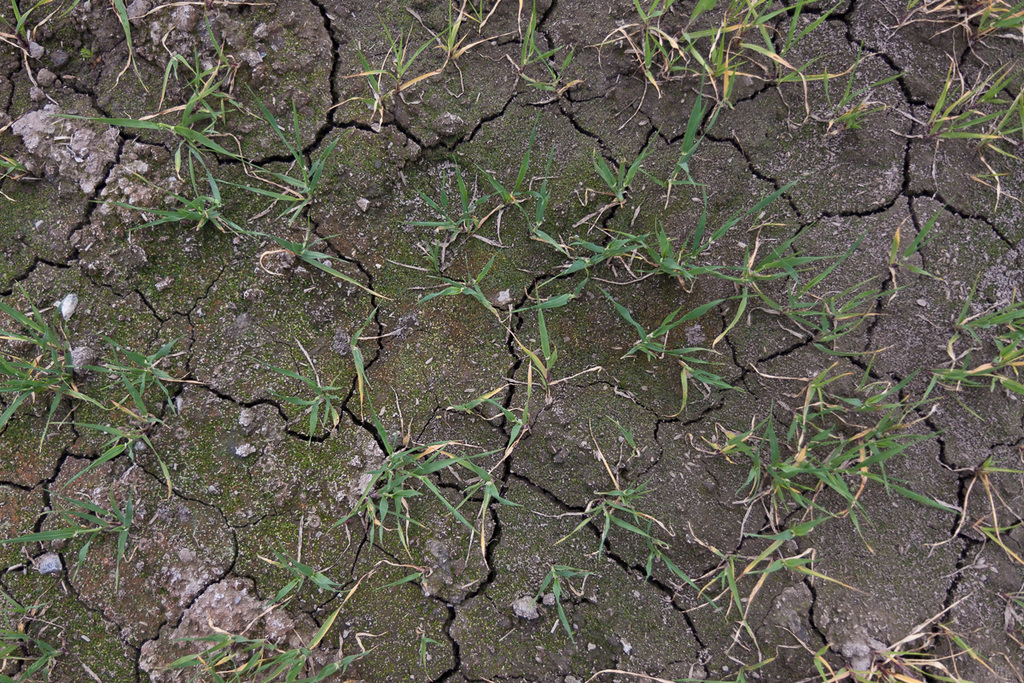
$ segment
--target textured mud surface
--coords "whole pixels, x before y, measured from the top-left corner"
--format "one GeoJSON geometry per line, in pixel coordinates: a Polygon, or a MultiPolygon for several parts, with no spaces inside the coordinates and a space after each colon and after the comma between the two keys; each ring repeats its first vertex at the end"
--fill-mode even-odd
{"type": "MultiPolygon", "coordinates": [[[[4,675],[19,681],[218,681],[208,669],[170,665],[234,638],[235,647],[189,661],[226,672],[259,659],[301,657],[301,675],[340,681],[766,680],[1024,681],[1024,360],[1024,177],[1019,130],[991,145],[934,132],[951,63],[967,84],[1024,66],[1020,27],[979,40],[962,25],[914,18],[901,0],[852,0],[779,12],[763,29],[780,50],[792,26],[814,28],[785,52],[784,62],[834,79],[801,79],[757,52],[731,81],[645,71],[630,47],[644,26],[633,0],[540,0],[536,3],[470,2],[450,60],[442,49],[459,3],[388,0],[168,3],[66,3],[28,36],[6,6],[0,59],[0,359],[0,538],[0,547],[4,675]],[[615,169],[646,154],[618,200],[596,171],[596,158],[615,169]],[[324,167],[303,205],[287,181],[321,162],[324,167]],[[139,229],[200,196],[200,212],[139,229]],[[529,40],[554,56],[523,65],[529,40]],[[848,82],[867,91],[837,107],[848,82]],[[445,201],[458,220],[447,226],[436,208],[445,201]],[[676,163],[695,138],[700,143],[684,169],[676,163]],[[652,333],[672,312],[687,319],[652,333]]],[[[679,2],[661,21],[678,37],[695,3],[679,2]]],[[[1018,76],[1001,95],[1021,108],[1018,76]]],[[[37,5],[26,31],[53,8],[37,5]]],[[[700,21],[722,25],[721,6],[700,21]]]]}

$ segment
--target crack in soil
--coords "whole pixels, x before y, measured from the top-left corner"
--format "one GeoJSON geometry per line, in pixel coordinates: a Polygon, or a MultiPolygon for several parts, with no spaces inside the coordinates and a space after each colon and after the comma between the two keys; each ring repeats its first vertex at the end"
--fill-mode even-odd
{"type": "MultiPolygon", "coordinates": [[[[675,611],[682,613],[686,623],[700,649],[704,649],[706,646],[689,614],[689,610],[682,607],[676,603],[677,590],[665,584],[654,576],[648,574],[646,568],[640,565],[632,565],[613,550],[609,539],[605,538],[602,546],[606,556],[610,559],[626,573],[632,573],[642,577],[644,582],[654,587],[665,596],[675,611]]],[[[573,513],[582,513],[586,511],[585,507],[573,506],[563,501],[553,492],[531,480],[528,476],[510,471],[509,476],[543,497],[564,512],[573,513]]],[[[602,533],[595,523],[591,522],[587,526],[598,539],[602,539],[602,533]]]]}
{"type": "MultiPolygon", "coordinates": [[[[729,137],[718,137],[713,135],[706,131],[704,137],[713,142],[730,144],[743,158],[751,175],[760,180],[769,183],[776,191],[781,190],[783,186],[778,180],[763,173],[756,167],[752,159],[744,149],[733,131],[729,137]]],[[[785,199],[797,218],[802,218],[803,214],[796,205],[792,197],[788,192],[784,192],[781,196],[785,199]]]]}

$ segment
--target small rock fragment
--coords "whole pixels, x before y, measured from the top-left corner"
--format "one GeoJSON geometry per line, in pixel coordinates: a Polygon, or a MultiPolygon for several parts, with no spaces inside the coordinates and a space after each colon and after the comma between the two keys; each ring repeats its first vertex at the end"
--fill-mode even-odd
{"type": "Polygon", "coordinates": [[[464,120],[456,114],[447,112],[438,116],[433,122],[433,126],[436,131],[443,136],[453,136],[459,134],[464,130],[466,125],[464,120]]]}
{"type": "Polygon", "coordinates": [[[255,412],[250,408],[243,408],[239,415],[238,422],[242,427],[249,427],[253,422],[255,418],[255,412]]]}
{"type": "Polygon", "coordinates": [[[28,46],[29,56],[34,59],[41,59],[45,53],[45,49],[40,45],[34,41],[30,41],[28,46]]]}
{"type": "Polygon", "coordinates": [[[86,366],[90,366],[95,364],[98,358],[98,354],[96,350],[86,346],[78,346],[71,349],[71,362],[72,368],[75,373],[81,374],[86,366]]]}
{"type": "Polygon", "coordinates": [[[495,302],[496,305],[504,307],[511,303],[512,303],[512,299],[510,290],[506,289],[499,292],[496,297],[495,302]]]}
{"type": "Polygon", "coordinates": [[[48,552],[34,559],[35,568],[42,574],[51,574],[59,572],[63,569],[62,564],[59,554],[48,552]]]}
{"type": "Polygon", "coordinates": [[[67,64],[70,58],[69,53],[63,50],[57,50],[51,53],[51,62],[55,68],[60,68],[67,64]]]}
{"type": "Polygon", "coordinates": [[[52,86],[56,79],[56,75],[48,69],[44,68],[37,72],[36,77],[38,83],[43,87],[48,87],[52,86]]]}
{"type": "Polygon", "coordinates": [[[511,605],[514,614],[519,617],[529,620],[533,620],[539,618],[539,614],[534,598],[527,596],[523,596],[514,601],[511,605]]]}
{"type": "Polygon", "coordinates": [[[142,19],[147,12],[149,12],[152,7],[149,0],[135,0],[127,6],[126,10],[128,19],[133,22],[142,19]]]}
{"type": "Polygon", "coordinates": [[[70,319],[77,309],[79,303],[79,299],[77,295],[73,293],[69,293],[59,302],[54,303],[59,307],[62,316],[64,320],[70,319]]]}
{"type": "Polygon", "coordinates": [[[263,62],[263,55],[250,48],[248,48],[241,51],[240,56],[251,68],[254,68],[263,62]]]}
{"type": "Polygon", "coordinates": [[[370,203],[366,198],[361,197],[356,200],[356,204],[359,209],[364,213],[368,210],[370,203]]]}
{"type": "Polygon", "coordinates": [[[191,33],[197,26],[199,19],[199,15],[193,6],[182,6],[175,9],[172,15],[172,21],[178,30],[185,33],[191,33]]]}
{"type": "Polygon", "coordinates": [[[863,639],[852,639],[840,645],[840,653],[846,660],[853,671],[869,671],[873,663],[875,652],[885,651],[885,645],[873,638],[864,635],[863,639]]]}

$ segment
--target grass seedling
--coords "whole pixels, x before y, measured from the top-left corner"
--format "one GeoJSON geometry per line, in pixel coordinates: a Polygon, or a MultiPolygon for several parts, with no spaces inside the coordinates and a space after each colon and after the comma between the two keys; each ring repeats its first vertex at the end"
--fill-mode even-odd
{"type": "MultiPolygon", "coordinates": [[[[726,327],[726,332],[737,324],[748,306],[750,300],[759,300],[769,311],[786,316],[806,334],[815,338],[818,344],[832,344],[833,349],[838,341],[875,315],[874,308],[878,298],[892,293],[869,287],[877,278],[870,278],[838,292],[830,290],[822,294],[816,294],[815,289],[856,250],[864,236],[862,236],[844,254],[837,256],[802,256],[792,250],[795,236],[778,244],[766,255],[759,257],[762,242],[759,236],[752,248],[748,248],[743,264],[731,271],[714,271],[717,275],[735,283],[739,290],[740,303],[732,320],[726,327]],[[781,279],[788,279],[792,282],[786,292],[784,301],[777,301],[766,291],[765,284],[781,279]],[[804,284],[800,281],[812,263],[829,260],[833,261],[804,284]]],[[[721,334],[713,346],[721,340],[721,334]]]]}
{"type": "Polygon", "coordinates": [[[454,171],[455,184],[458,194],[459,205],[455,206],[447,191],[447,183],[442,183],[439,199],[435,201],[422,192],[418,193],[431,210],[441,216],[441,220],[435,221],[415,221],[412,226],[433,228],[438,231],[446,231],[457,234],[464,233],[470,234],[476,231],[484,220],[478,214],[481,207],[490,199],[491,195],[485,195],[473,198],[459,166],[456,161],[454,171]]]}
{"type": "Polygon", "coordinates": [[[721,559],[720,565],[701,578],[711,577],[698,593],[711,604],[717,606],[723,598],[727,598],[726,617],[735,610],[738,617],[738,624],[728,651],[738,644],[743,634],[747,635],[757,651],[759,660],[763,660],[755,631],[748,618],[756,597],[768,578],[777,571],[791,570],[807,576],[832,582],[851,590],[857,589],[828,577],[813,569],[813,548],[808,548],[799,554],[787,557],[779,551],[787,541],[807,535],[827,517],[798,523],[780,533],[772,535],[747,534],[751,536],[771,541],[756,557],[746,557],[725,553],[703,542],[694,534],[694,539],[721,559]],[[760,577],[748,594],[744,595],[740,585],[745,578],[760,577]]]}
{"type": "MultiPolygon", "coordinates": [[[[270,249],[263,252],[260,256],[261,267],[267,258],[276,253],[286,252],[292,254],[304,263],[312,267],[353,286],[373,296],[386,300],[390,298],[376,292],[349,275],[335,268],[333,264],[335,257],[312,248],[326,239],[314,236],[312,225],[307,218],[307,225],[302,242],[293,241],[274,235],[256,231],[245,231],[247,236],[267,238],[279,246],[275,249],[270,249]]],[[[281,275],[268,270],[268,274],[281,275]]]]}
{"type": "Polygon", "coordinates": [[[154,412],[147,403],[147,394],[154,388],[170,410],[175,411],[169,385],[189,381],[174,377],[160,367],[165,360],[181,354],[172,354],[173,349],[178,340],[173,340],[163,345],[153,354],[148,355],[128,349],[110,338],[105,338],[114,353],[95,369],[105,373],[114,380],[116,386],[124,387],[128,394],[120,401],[111,401],[119,408],[126,410],[125,404],[130,400],[135,411],[130,415],[138,421],[147,424],[154,420],[154,412]]]}
{"type": "Polygon", "coordinates": [[[563,565],[552,565],[542,582],[534,599],[535,604],[540,602],[544,593],[550,588],[553,595],[559,622],[572,641],[574,641],[574,633],[563,607],[562,599],[565,594],[564,588],[568,588],[570,592],[578,596],[582,594],[571,587],[570,580],[578,578],[586,578],[594,573],[563,565]]]}
{"type": "Polygon", "coordinates": [[[418,654],[419,663],[422,669],[426,670],[430,657],[427,651],[429,645],[442,646],[440,642],[429,637],[421,631],[420,636],[418,654]]]}
{"type": "Polygon", "coordinates": [[[858,69],[862,63],[862,45],[860,45],[854,63],[848,71],[845,87],[839,97],[833,101],[832,93],[829,84],[833,76],[826,74],[822,80],[828,110],[823,120],[827,120],[826,136],[841,132],[862,129],[868,115],[885,111],[888,106],[873,99],[873,91],[900,78],[901,74],[894,75],[856,89],[854,87],[858,69]]]}
{"type": "Polygon", "coordinates": [[[932,238],[931,232],[942,212],[936,212],[920,229],[911,241],[901,250],[902,243],[901,234],[902,223],[895,231],[889,254],[888,265],[893,284],[894,297],[898,291],[897,278],[897,268],[904,268],[913,274],[936,279],[942,279],[937,276],[909,262],[911,258],[921,250],[932,238]]]}
{"type": "Polygon", "coordinates": [[[361,72],[351,75],[346,78],[366,78],[372,94],[371,101],[372,110],[370,119],[379,114],[378,124],[383,124],[384,100],[399,97],[407,89],[442,72],[444,67],[417,76],[406,80],[406,76],[419,56],[434,40],[428,40],[410,54],[410,44],[414,27],[410,25],[408,35],[400,31],[395,36],[386,25],[384,29],[389,48],[383,59],[379,68],[374,68],[366,58],[361,49],[357,49],[357,55],[363,68],[361,72]],[[394,82],[393,87],[386,86],[386,78],[394,82]]]}
{"type": "Polygon", "coordinates": [[[176,204],[173,208],[168,209],[141,207],[122,202],[111,202],[115,206],[129,209],[139,212],[144,216],[153,216],[153,218],[138,226],[133,226],[130,230],[138,230],[170,224],[192,223],[197,231],[208,225],[215,227],[219,232],[240,235],[249,234],[224,212],[224,201],[221,194],[220,185],[206,166],[200,155],[189,152],[187,165],[188,171],[187,176],[191,190],[190,196],[179,195],[169,191],[163,190],[168,198],[176,204]],[[205,175],[206,191],[200,189],[204,179],[197,180],[196,161],[205,175]]]}
{"type": "Polygon", "coordinates": [[[7,42],[11,42],[21,49],[26,50],[34,35],[35,29],[28,30],[28,20],[35,11],[48,4],[53,0],[40,0],[22,13],[17,0],[11,0],[10,4],[14,23],[9,22],[5,17],[0,20],[9,26],[14,34],[0,34],[7,42]]]}
{"type": "Polygon", "coordinates": [[[680,375],[683,397],[680,412],[684,411],[688,403],[690,381],[695,381],[707,387],[723,389],[735,389],[719,375],[700,366],[714,365],[699,356],[706,354],[716,354],[713,350],[700,347],[673,347],[668,344],[668,337],[675,328],[685,323],[696,320],[724,301],[718,300],[701,305],[679,317],[684,308],[682,306],[666,316],[658,327],[650,331],[636,321],[625,307],[620,304],[603,289],[602,291],[622,318],[636,329],[640,339],[621,357],[632,357],[639,353],[643,353],[647,359],[670,357],[675,358],[681,367],[680,375]]]}
{"type": "MultiPolygon", "coordinates": [[[[465,445],[452,442],[439,442],[421,446],[407,442],[399,450],[373,409],[373,402],[366,396],[370,413],[385,456],[384,463],[373,471],[360,498],[350,513],[335,525],[340,525],[354,516],[365,512],[370,544],[376,539],[382,540],[390,517],[395,517],[395,529],[404,548],[409,551],[409,527],[420,523],[411,518],[409,500],[422,495],[420,489],[425,489],[437,499],[454,518],[469,529],[475,531],[474,526],[459,510],[480,493],[482,501],[479,509],[481,554],[485,557],[486,541],[484,513],[494,501],[509,505],[516,505],[501,496],[497,483],[491,474],[475,463],[476,459],[490,455],[494,452],[471,455],[457,455],[449,452],[448,447],[465,445]],[[463,470],[468,474],[467,486],[463,500],[456,505],[452,504],[431,479],[442,470],[463,470]]],[[[361,412],[367,383],[362,354],[357,347],[362,328],[352,336],[351,347],[357,372],[357,382],[361,412]]],[[[363,327],[374,317],[372,312],[363,327]]]]}
{"type": "MultiPolygon", "coordinates": [[[[609,491],[595,492],[595,496],[580,513],[567,513],[582,518],[575,528],[557,542],[555,546],[566,541],[588,525],[592,526],[599,534],[599,543],[596,553],[599,559],[607,546],[609,533],[613,526],[635,535],[651,545],[661,549],[668,549],[668,544],[654,535],[651,530],[658,527],[667,534],[672,535],[664,524],[651,515],[638,510],[637,504],[648,492],[648,486],[644,484],[624,488],[614,473],[597,440],[590,430],[596,453],[604,466],[613,486],[609,491]]],[[[635,443],[630,436],[628,440],[637,454],[635,443]]]]}
{"type": "MultiPolygon", "coordinates": [[[[1024,559],[1003,538],[1004,533],[1011,532],[1021,526],[1020,518],[1013,506],[1008,504],[999,492],[998,486],[992,484],[991,476],[1019,476],[1024,474],[1024,470],[1001,466],[992,458],[986,458],[982,464],[975,468],[966,490],[961,518],[956,526],[956,532],[960,533],[968,522],[971,499],[976,484],[980,481],[988,504],[988,512],[974,521],[972,527],[1003,552],[1014,562],[1024,566],[1024,559]],[[1005,513],[1014,521],[1007,523],[999,521],[999,515],[1005,513]]],[[[1015,599],[1020,606],[1024,606],[1019,597],[1015,599]]]]}
{"type": "Polygon", "coordinates": [[[292,140],[285,132],[277,120],[257,97],[257,103],[263,118],[288,150],[293,159],[292,169],[298,169],[297,177],[290,174],[257,169],[255,175],[276,189],[271,190],[243,185],[243,189],[272,198],[276,202],[280,201],[290,207],[281,213],[281,217],[288,217],[289,223],[293,223],[303,213],[313,200],[319,186],[325,166],[330,159],[342,136],[336,136],[311,164],[307,163],[301,140],[298,113],[293,102],[292,111],[292,140]]]}
{"type": "MultiPolygon", "coordinates": [[[[672,75],[676,68],[676,63],[683,57],[679,52],[679,43],[667,32],[660,27],[661,16],[668,15],[676,0],[653,0],[649,3],[643,3],[639,0],[634,0],[634,6],[640,19],[638,23],[628,24],[620,27],[606,37],[602,45],[625,40],[630,47],[629,52],[634,55],[646,81],[645,86],[649,84],[661,95],[660,81],[672,75]]],[[[691,22],[708,10],[714,7],[716,0],[699,0],[691,15],[691,22]]]]}
{"type": "Polygon", "coordinates": [[[49,398],[46,426],[40,436],[40,448],[59,408],[66,399],[73,399],[102,407],[99,402],[79,391],[74,376],[71,360],[71,351],[57,311],[51,311],[49,317],[31,304],[31,314],[25,314],[0,301],[0,310],[23,330],[19,333],[0,330],[0,340],[19,344],[29,350],[24,357],[5,352],[0,354],[0,395],[6,399],[6,407],[0,417],[0,431],[4,428],[12,417],[26,402],[49,398]]]}
{"type": "Polygon", "coordinates": [[[927,121],[923,123],[927,131],[925,137],[937,141],[947,139],[964,139],[976,141],[980,148],[989,147],[1009,157],[1016,158],[1013,154],[1003,149],[999,144],[1015,136],[1019,139],[1024,128],[1024,97],[1020,94],[1013,96],[1012,90],[1020,75],[1010,63],[998,69],[969,87],[955,65],[951,63],[942,89],[927,121]]]}
{"type": "MultiPolygon", "coordinates": [[[[531,133],[527,148],[521,161],[515,181],[511,190],[495,178],[493,174],[482,168],[477,167],[494,190],[494,195],[500,199],[500,210],[506,208],[519,205],[533,195],[526,191],[525,181],[530,163],[532,150],[536,137],[536,132],[539,121],[539,113],[531,133]]],[[[487,221],[486,216],[481,222],[487,221]]]]}
{"type": "Polygon", "coordinates": [[[378,310],[374,308],[362,324],[351,337],[349,345],[353,360],[354,368],[356,372],[356,388],[359,399],[360,417],[361,421],[363,418],[363,409],[366,391],[369,386],[368,379],[365,372],[366,367],[361,349],[359,345],[363,333],[367,326],[374,320],[378,310]]]}
{"type": "Polygon", "coordinates": [[[1019,379],[1021,370],[1024,366],[1024,336],[1019,335],[1012,337],[1001,337],[993,340],[996,350],[995,356],[989,361],[970,368],[965,366],[932,370],[937,381],[957,391],[962,387],[987,387],[993,392],[997,386],[1020,395],[1024,395],[1024,386],[1019,379]]]}
{"type": "Polygon", "coordinates": [[[814,339],[818,345],[829,345],[834,351],[839,341],[876,315],[875,310],[878,299],[893,294],[891,290],[882,290],[871,286],[878,278],[871,278],[855,284],[839,292],[830,292],[812,297],[808,300],[791,295],[789,303],[784,310],[785,315],[814,339]]]}
{"type": "Polygon", "coordinates": [[[78,551],[75,575],[86,560],[92,544],[97,538],[107,534],[117,534],[114,592],[118,590],[120,565],[125,558],[127,543],[133,520],[133,501],[129,495],[123,509],[115,502],[112,489],[109,493],[110,499],[110,508],[104,508],[91,502],[65,498],[54,493],[50,494],[68,506],[68,507],[45,511],[45,514],[59,517],[66,526],[7,539],[0,540],[0,544],[23,543],[41,543],[62,540],[85,539],[84,543],[78,551]]]}
{"type": "Polygon", "coordinates": [[[537,44],[537,24],[538,20],[536,6],[534,6],[522,37],[520,60],[518,64],[513,61],[511,56],[505,55],[515,69],[518,78],[535,88],[544,91],[554,93],[553,99],[556,99],[572,87],[581,83],[580,79],[564,80],[574,56],[574,49],[568,49],[559,66],[554,63],[555,56],[565,48],[561,47],[543,50],[537,44]],[[540,71],[543,75],[538,77],[531,74],[537,70],[538,65],[544,68],[540,71]]]}
{"type": "Polygon", "coordinates": [[[274,551],[274,559],[259,556],[262,560],[270,565],[287,571],[293,578],[275,594],[273,600],[275,604],[280,604],[293,593],[302,589],[308,582],[321,591],[338,595],[343,591],[344,587],[318,571],[296,559],[282,553],[274,551]]]}
{"type": "Polygon", "coordinates": [[[300,348],[314,377],[271,365],[272,370],[303,385],[314,398],[304,398],[275,394],[284,402],[308,413],[307,433],[310,443],[316,433],[323,431],[330,433],[334,431],[340,422],[341,416],[339,411],[351,391],[350,387],[324,385],[317,370],[305,348],[299,343],[300,348]]]}
{"type": "Polygon", "coordinates": [[[947,345],[947,353],[951,360],[950,367],[933,370],[933,382],[958,390],[962,387],[988,387],[992,391],[998,386],[1018,394],[1024,394],[1024,385],[1019,381],[1021,368],[1024,368],[1024,301],[1017,301],[1016,292],[1009,302],[999,307],[992,306],[975,315],[968,315],[974,294],[973,290],[965,303],[955,326],[956,332],[947,345]],[[971,367],[971,355],[984,346],[987,339],[995,348],[995,352],[987,362],[971,367]],[[965,352],[957,354],[954,349],[962,333],[968,333],[975,344],[965,352]]]}
{"type": "Polygon", "coordinates": [[[972,43],[991,37],[1011,37],[1019,33],[1024,23],[1024,4],[1010,0],[982,0],[962,3],[945,0],[938,1],[922,0],[908,0],[905,14],[901,19],[900,26],[919,21],[930,23],[946,23],[962,27],[972,43]]]}
{"type": "MultiPolygon", "coordinates": [[[[0,683],[29,683],[40,680],[49,680],[52,669],[61,652],[43,640],[32,635],[24,630],[23,624],[19,623],[17,628],[0,627],[0,683]]],[[[5,607],[5,612],[10,608],[5,607]]]]}
{"type": "MultiPolygon", "coordinates": [[[[198,53],[194,54],[191,64],[182,54],[173,54],[165,69],[161,90],[159,107],[163,106],[171,76],[179,82],[183,75],[188,93],[188,100],[183,104],[164,109],[141,120],[147,120],[180,112],[180,125],[191,128],[198,124],[202,125],[201,131],[207,135],[216,135],[216,128],[226,120],[227,114],[238,106],[231,93],[239,64],[232,64],[227,60],[222,46],[214,36],[210,22],[206,21],[207,35],[217,54],[217,63],[207,67],[202,66],[198,53]]],[[[180,157],[181,145],[176,152],[176,167],[180,168],[180,157]]]]}
{"type": "Polygon", "coordinates": [[[338,672],[344,672],[356,661],[366,655],[369,651],[344,657],[338,662],[330,662],[317,670],[314,656],[335,622],[344,603],[341,604],[323,622],[308,644],[295,648],[287,649],[265,638],[250,638],[242,634],[232,634],[212,627],[216,632],[210,635],[186,640],[210,644],[203,652],[182,657],[169,664],[168,669],[196,668],[200,670],[199,676],[214,683],[247,683],[253,681],[267,682],[279,680],[306,683],[318,683],[328,679],[338,672]]]}
{"type": "Polygon", "coordinates": [[[446,296],[468,295],[479,303],[488,311],[500,320],[501,316],[482,291],[480,284],[487,275],[493,265],[496,256],[492,256],[478,275],[461,282],[445,276],[431,276],[435,279],[441,280],[444,284],[443,289],[426,295],[420,298],[418,303],[422,304],[437,297],[446,296]]]}
{"type": "Polygon", "coordinates": [[[625,158],[619,161],[617,169],[613,171],[611,167],[597,151],[593,151],[593,161],[596,172],[608,188],[608,193],[600,192],[613,198],[610,206],[622,206],[626,204],[628,192],[637,174],[641,170],[643,162],[653,149],[657,137],[655,135],[641,152],[631,163],[627,164],[625,158]]]}
{"type": "Polygon", "coordinates": [[[408,12],[414,16],[425,29],[433,35],[438,47],[445,55],[445,66],[450,62],[455,62],[472,48],[494,38],[485,38],[464,44],[469,35],[459,36],[462,28],[467,19],[476,20],[479,29],[485,21],[483,14],[483,3],[478,7],[466,0],[462,0],[461,6],[456,9],[456,0],[449,0],[447,27],[438,34],[429,29],[418,14],[411,8],[407,8],[408,12]]]}
{"type": "MultiPolygon", "coordinates": [[[[671,201],[673,190],[676,186],[684,186],[697,187],[698,183],[694,179],[691,173],[690,164],[704,138],[704,135],[697,136],[707,111],[707,107],[704,103],[703,95],[699,93],[690,111],[681,144],[679,157],[669,176],[662,182],[652,177],[657,184],[666,189],[666,195],[665,208],[667,209],[671,201]]],[[[716,106],[704,128],[707,130],[713,127],[720,110],[716,106]]]]}
{"type": "Polygon", "coordinates": [[[502,459],[509,457],[523,437],[528,433],[530,421],[530,400],[532,396],[532,377],[527,383],[527,396],[518,414],[498,401],[494,397],[501,393],[507,386],[503,386],[468,402],[462,404],[449,406],[447,410],[479,415],[477,409],[486,405],[497,412],[489,420],[497,420],[504,417],[505,427],[508,431],[508,439],[502,459]]]}
{"type": "Polygon", "coordinates": [[[670,16],[675,0],[655,0],[644,3],[633,0],[640,21],[621,26],[607,36],[601,45],[625,41],[648,85],[653,86],[661,96],[660,83],[698,74],[709,80],[721,102],[729,99],[734,82],[741,76],[781,82],[787,80],[809,80],[802,72],[815,60],[796,67],[785,58],[788,52],[822,23],[835,8],[827,10],[802,27],[799,16],[810,0],[799,0],[792,6],[780,7],[766,0],[700,0],[693,5],[688,19],[681,30],[661,26],[663,18],[670,16]],[[710,25],[700,20],[709,16],[719,17],[718,21],[710,25]],[[765,57],[768,63],[757,62],[765,57]]]}
{"type": "Polygon", "coordinates": [[[831,665],[825,655],[832,646],[828,645],[818,650],[814,657],[814,664],[822,682],[855,681],[859,683],[884,683],[934,680],[946,683],[970,683],[960,676],[960,660],[972,660],[988,670],[994,679],[1000,678],[988,661],[966,642],[963,637],[951,629],[949,624],[940,622],[941,618],[962,602],[963,598],[925,621],[916,625],[908,635],[872,653],[871,661],[867,670],[853,670],[848,666],[837,670],[831,665]]]}
{"type": "Polygon", "coordinates": [[[339,524],[354,516],[365,513],[369,541],[382,540],[392,520],[402,546],[409,552],[409,530],[411,525],[422,526],[411,514],[410,500],[423,495],[421,489],[426,490],[461,524],[471,531],[475,531],[475,527],[459,510],[465,500],[454,506],[433,480],[433,475],[443,470],[464,469],[471,474],[479,476],[483,470],[466,466],[474,458],[482,455],[457,455],[447,449],[459,445],[452,442],[442,442],[396,449],[384,431],[376,417],[377,430],[386,447],[384,464],[370,473],[371,477],[364,492],[351,511],[339,524]]]}
{"type": "Polygon", "coordinates": [[[719,427],[720,438],[707,442],[711,452],[731,460],[733,455],[746,456],[751,462],[749,473],[740,491],[746,490],[744,505],[762,500],[773,525],[781,525],[794,508],[822,513],[828,517],[848,517],[859,531],[860,497],[868,484],[874,482],[913,501],[942,511],[954,512],[954,507],[918,494],[887,476],[884,465],[915,445],[932,439],[936,435],[915,433],[910,429],[922,420],[916,411],[924,404],[899,397],[913,376],[895,385],[862,383],[852,395],[833,392],[828,388],[848,375],[831,375],[832,367],[807,380],[803,393],[804,405],[794,412],[785,440],[777,436],[773,419],[769,418],[739,434],[719,427]],[[841,510],[825,509],[817,500],[819,493],[828,488],[844,502],[841,510]],[[856,488],[852,488],[848,479],[859,479],[856,488]]]}
{"type": "MultiPolygon", "coordinates": [[[[0,183],[7,179],[18,180],[28,175],[27,169],[23,164],[12,158],[0,153],[0,183]]],[[[0,195],[11,201],[15,201],[6,194],[0,191],[0,195]]]]}

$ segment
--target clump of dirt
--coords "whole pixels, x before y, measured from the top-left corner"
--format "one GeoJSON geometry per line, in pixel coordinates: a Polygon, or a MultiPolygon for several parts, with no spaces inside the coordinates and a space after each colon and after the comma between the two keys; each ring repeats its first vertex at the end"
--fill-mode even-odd
{"type": "MultiPolygon", "coordinates": [[[[202,674],[202,669],[191,668],[177,669],[167,668],[177,659],[204,651],[211,643],[197,639],[216,633],[243,636],[251,640],[266,640],[269,644],[287,649],[301,647],[310,641],[318,626],[306,615],[292,615],[282,608],[259,598],[252,580],[240,578],[229,578],[211,585],[195,599],[176,626],[163,626],[158,637],[142,644],[139,666],[153,683],[182,683],[202,674]]],[[[333,660],[333,654],[320,647],[309,658],[312,665],[320,668],[333,660]]]]}
{"type": "Polygon", "coordinates": [[[86,195],[93,195],[117,157],[120,146],[120,133],[115,127],[61,117],[64,112],[57,104],[47,104],[41,109],[28,112],[11,124],[12,132],[21,137],[26,154],[19,159],[30,173],[47,178],[57,186],[61,195],[74,194],[76,188],[86,195]]]}

